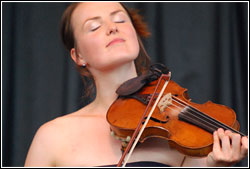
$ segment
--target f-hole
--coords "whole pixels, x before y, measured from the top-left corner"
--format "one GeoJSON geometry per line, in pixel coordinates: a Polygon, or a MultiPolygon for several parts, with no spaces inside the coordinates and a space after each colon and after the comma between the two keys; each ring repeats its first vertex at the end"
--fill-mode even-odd
{"type": "MultiPolygon", "coordinates": [[[[166,116],[167,120],[163,121],[153,117],[150,117],[150,121],[151,120],[158,123],[164,124],[168,122],[168,117],[169,119],[168,115],[167,118],[166,116]]],[[[143,119],[147,119],[147,115],[146,117],[143,119]]],[[[145,122],[141,123],[144,124],[144,123],[145,122]]]]}

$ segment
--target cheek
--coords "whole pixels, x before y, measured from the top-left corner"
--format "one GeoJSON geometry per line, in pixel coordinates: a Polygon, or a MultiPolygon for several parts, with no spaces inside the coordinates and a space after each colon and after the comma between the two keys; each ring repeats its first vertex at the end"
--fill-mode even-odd
{"type": "Polygon", "coordinates": [[[134,31],[136,30],[129,28],[131,29],[126,29],[129,30],[127,33],[129,41],[130,41],[130,47],[131,51],[133,54],[133,55],[137,56],[139,53],[139,44],[136,32],[134,31]]]}
{"type": "Polygon", "coordinates": [[[79,43],[80,44],[78,48],[79,48],[81,54],[87,63],[91,63],[93,59],[94,60],[99,59],[97,58],[102,52],[100,50],[102,46],[101,42],[97,37],[96,39],[93,35],[92,37],[86,38],[81,40],[79,43]]]}

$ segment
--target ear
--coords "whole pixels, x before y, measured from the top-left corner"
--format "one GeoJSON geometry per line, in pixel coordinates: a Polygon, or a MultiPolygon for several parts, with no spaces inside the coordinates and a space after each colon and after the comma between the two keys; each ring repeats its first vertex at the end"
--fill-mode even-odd
{"type": "Polygon", "coordinates": [[[82,64],[86,64],[86,63],[82,56],[78,54],[75,48],[72,48],[70,52],[71,53],[71,57],[76,64],[80,66],[84,65],[82,64]]]}

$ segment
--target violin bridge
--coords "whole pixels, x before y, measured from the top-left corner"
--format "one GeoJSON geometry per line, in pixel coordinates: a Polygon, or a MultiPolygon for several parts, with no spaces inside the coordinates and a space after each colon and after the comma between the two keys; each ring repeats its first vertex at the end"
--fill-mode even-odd
{"type": "Polygon", "coordinates": [[[158,105],[157,105],[160,111],[160,113],[164,112],[165,108],[166,108],[171,105],[172,105],[172,95],[173,94],[169,93],[165,95],[164,95],[159,102],[158,105]]]}

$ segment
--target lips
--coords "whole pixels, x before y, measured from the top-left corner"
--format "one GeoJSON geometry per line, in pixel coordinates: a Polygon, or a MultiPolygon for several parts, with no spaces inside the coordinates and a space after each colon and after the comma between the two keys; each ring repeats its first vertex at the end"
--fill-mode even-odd
{"type": "Polygon", "coordinates": [[[114,44],[124,42],[125,40],[121,38],[116,38],[114,39],[107,44],[106,47],[108,47],[114,44]]]}

